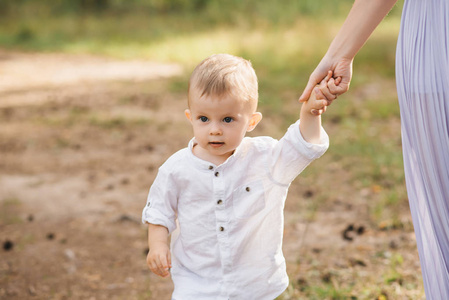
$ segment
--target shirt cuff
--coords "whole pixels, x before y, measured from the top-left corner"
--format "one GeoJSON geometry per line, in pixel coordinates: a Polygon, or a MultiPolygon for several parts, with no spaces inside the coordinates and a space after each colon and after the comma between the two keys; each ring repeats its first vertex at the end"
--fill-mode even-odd
{"type": "Polygon", "coordinates": [[[296,143],[293,143],[298,150],[309,159],[313,160],[318,158],[322,156],[326,151],[329,147],[329,136],[321,125],[320,134],[320,143],[316,144],[310,143],[305,140],[302,135],[299,128],[300,120],[299,120],[289,127],[288,131],[291,135],[297,139],[296,143]]]}
{"type": "Polygon", "coordinates": [[[167,228],[170,235],[176,228],[176,224],[174,220],[173,221],[168,218],[164,215],[158,210],[150,207],[146,207],[143,212],[142,215],[142,223],[147,224],[161,225],[167,228]]]}

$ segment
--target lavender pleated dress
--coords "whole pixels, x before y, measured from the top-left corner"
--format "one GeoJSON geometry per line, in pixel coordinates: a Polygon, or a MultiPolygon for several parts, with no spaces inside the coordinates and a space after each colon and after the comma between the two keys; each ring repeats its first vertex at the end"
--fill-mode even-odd
{"type": "Polygon", "coordinates": [[[398,94],[401,112],[403,151],[407,190],[416,236],[427,300],[449,300],[449,52],[449,0],[405,0],[396,58],[396,73],[398,94]]]}

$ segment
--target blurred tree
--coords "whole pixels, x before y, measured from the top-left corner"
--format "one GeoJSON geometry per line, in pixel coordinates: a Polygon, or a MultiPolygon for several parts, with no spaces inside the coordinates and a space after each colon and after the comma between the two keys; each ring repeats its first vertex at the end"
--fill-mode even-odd
{"type": "Polygon", "coordinates": [[[323,13],[329,13],[336,14],[340,9],[346,13],[353,0],[279,0],[277,1],[265,0],[163,0],[0,0],[0,16],[23,14],[24,12],[32,14],[43,14],[47,12],[54,13],[81,14],[113,12],[123,12],[144,11],[150,14],[185,13],[198,13],[203,11],[224,14],[238,14],[247,16],[256,15],[273,19],[283,19],[291,15],[291,18],[295,18],[299,15],[320,15],[323,13]]]}
{"type": "Polygon", "coordinates": [[[96,12],[103,11],[107,10],[110,6],[110,1],[108,0],[76,0],[81,3],[80,4],[81,10],[83,12],[89,12],[93,11],[96,12]]]}

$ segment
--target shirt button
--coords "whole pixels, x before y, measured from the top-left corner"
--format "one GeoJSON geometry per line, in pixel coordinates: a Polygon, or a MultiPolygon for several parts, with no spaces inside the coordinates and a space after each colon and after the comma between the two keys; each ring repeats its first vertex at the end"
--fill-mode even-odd
{"type": "Polygon", "coordinates": [[[215,177],[217,177],[219,176],[219,172],[215,172],[214,176],[215,174],[215,177]]]}
{"type": "Polygon", "coordinates": [[[213,168],[213,166],[211,164],[209,167],[209,170],[212,170],[213,168]]]}
{"type": "Polygon", "coordinates": [[[219,205],[223,203],[223,201],[221,199],[217,201],[218,206],[219,205]]]}
{"type": "Polygon", "coordinates": [[[224,231],[224,227],[220,227],[219,229],[220,231],[224,231]]]}
{"type": "Polygon", "coordinates": [[[250,187],[246,187],[246,191],[249,192],[250,191],[250,187]]]}
{"type": "Polygon", "coordinates": [[[150,202],[149,203],[148,201],[147,206],[150,207],[150,202]]]}

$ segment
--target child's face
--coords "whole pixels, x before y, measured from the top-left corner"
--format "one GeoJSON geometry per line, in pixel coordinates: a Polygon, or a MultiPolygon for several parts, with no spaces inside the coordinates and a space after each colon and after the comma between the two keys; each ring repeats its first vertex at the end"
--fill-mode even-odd
{"type": "MultiPolygon", "coordinates": [[[[194,152],[201,158],[217,164],[224,162],[234,151],[239,145],[244,137],[246,132],[254,129],[263,116],[260,113],[254,112],[250,104],[245,102],[230,95],[217,96],[209,95],[210,96],[192,97],[190,104],[190,108],[185,111],[187,117],[192,124],[195,138],[198,143],[194,152]]],[[[193,93],[197,95],[200,93],[193,93]]]]}

